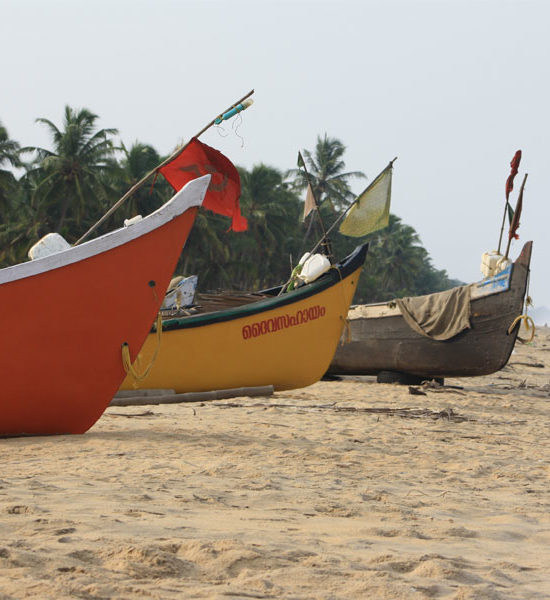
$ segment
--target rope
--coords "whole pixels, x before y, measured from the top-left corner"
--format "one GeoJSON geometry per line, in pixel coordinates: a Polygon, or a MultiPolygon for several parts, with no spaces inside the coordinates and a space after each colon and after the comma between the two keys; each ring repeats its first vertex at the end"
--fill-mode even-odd
{"type": "Polygon", "coordinates": [[[343,322],[344,325],[345,335],[341,338],[340,345],[344,345],[351,342],[351,326],[349,318],[347,316],[343,316],[341,315],[340,317],[343,322]]]}
{"type": "Polygon", "coordinates": [[[525,327],[528,332],[531,331],[530,337],[527,339],[521,338],[518,334],[517,338],[520,342],[525,343],[529,343],[534,339],[535,333],[535,326],[534,322],[532,318],[526,314],[524,314],[516,317],[508,329],[508,334],[511,334],[514,329],[519,322],[523,321],[525,327]]]}
{"type": "MultiPolygon", "coordinates": [[[[132,376],[134,380],[133,384],[134,388],[137,388],[137,384],[145,379],[149,374],[157,358],[160,348],[162,332],[162,317],[160,311],[157,316],[156,324],[157,340],[157,344],[148,366],[145,369],[142,373],[138,373],[131,361],[129,346],[127,342],[122,343],[122,362],[126,373],[132,376]]],[[[139,362],[139,355],[135,362],[139,362]]]]}
{"type": "Polygon", "coordinates": [[[241,148],[245,147],[244,146],[244,139],[238,132],[238,130],[241,126],[243,121],[242,114],[243,113],[239,113],[236,118],[232,123],[232,128],[234,133],[241,141],[241,148]]]}
{"type": "Polygon", "coordinates": [[[523,321],[525,327],[528,332],[531,331],[530,337],[526,340],[518,335],[517,338],[521,343],[529,343],[534,339],[535,333],[535,325],[533,319],[526,314],[529,307],[534,305],[533,301],[529,294],[530,278],[530,273],[528,270],[525,297],[525,313],[515,318],[508,330],[508,334],[511,333],[518,322],[523,321]]]}
{"type": "MultiPolygon", "coordinates": [[[[343,322],[343,327],[346,333],[341,338],[340,345],[344,345],[351,342],[352,337],[351,332],[351,326],[350,321],[348,317],[348,310],[349,306],[345,296],[344,287],[343,285],[340,286],[343,298],[344,304],[344,315],[340,315],[340,318],[343,322]]],[[[333,269],[337,271],[340,278],[340,283],[344,282],[343,281],[342,275],[340,270],[337,265],[331,265],[330,269],[333,269]]]]}

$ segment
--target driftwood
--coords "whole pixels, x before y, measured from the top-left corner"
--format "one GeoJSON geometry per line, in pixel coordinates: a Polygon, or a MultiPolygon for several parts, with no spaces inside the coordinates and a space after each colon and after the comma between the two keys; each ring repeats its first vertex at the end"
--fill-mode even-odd
{"type": "Polygon", "coordinates": [[[446,409],[439,411],[433,411],[428,409],[407,407],[401,408],[378,408],[370,407],[336,406],[335,404],[313,405],[303,405],[272,403],[267,404],[263,403],[249,405],[238,403],[224,403],[213,405],[219,408],[293,408],[303,410],[332,410],[336,412],[359,413],[365,413],[392,416],[398,416],[404,418],[430,418],[434,420],[441,419],[455,422],[476,421],[476,419],[471,418],[460,415],[451,408],[446,409]]]}
{"type": "Polygon", "coordinates": [[[513,366],[518,365],[536,368],[543,368],[546,366],[542,363],[538,363],[522,362],[515,361],[509,363],[509,366],[513,366]]]}
{"type": "Polygon", "coordinates": [[[200,402],[245,396],[253,397],[256,396],[269,396],[274,393],[274,389],[272,385],[267,386],[247,387],[217,390],[202,392],[194,392],[177,394],[172,390],[137,390],[133,391],[129,390],[118,392],[111,402],[109,406],[127,406],[146,405],[175,404],[189,402],[200,402]]]}

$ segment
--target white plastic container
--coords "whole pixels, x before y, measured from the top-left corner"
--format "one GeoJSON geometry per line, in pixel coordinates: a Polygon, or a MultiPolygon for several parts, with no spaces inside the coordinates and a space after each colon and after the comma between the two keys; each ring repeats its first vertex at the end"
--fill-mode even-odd
{"type": "Polygon", "coordinates": [[[330,269],[331,264],[326,255],[320,254],[309,255],[304,261],[304,256],[299,264],[302,263],[302,268],[298,278],[307,284],[315,280],[330,269]]]}
{"type": "Polygon", "coordinates": [[[32,260],[40,258],[59,252],[69,249],[71,246],[59,233],[49,233],[42,238],[31,247],[28,252],[28,257],[32,260]]]}
{"type": "Polygon", "coordinates": [[[487,252],[482,255],[482,260],[480,268],[482,275],[486,278],[494,276],[505,269],[511,264],[511,260],[498,253],[499,252],[492,250],[494,251],[487,252]]]}

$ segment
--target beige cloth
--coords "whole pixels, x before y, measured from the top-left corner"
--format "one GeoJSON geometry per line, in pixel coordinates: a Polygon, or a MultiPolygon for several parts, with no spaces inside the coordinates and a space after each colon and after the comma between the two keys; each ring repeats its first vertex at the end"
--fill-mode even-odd
{"type": "Polygon", "coordinates": [[[443,292],[422,296],[396,299],[396,303],[408,325],[414,330],[420,334],[435,340],[442,341],[452,338],[462,331],[470,328],[470,305],[471,285],[454,288],[443,292]]]}

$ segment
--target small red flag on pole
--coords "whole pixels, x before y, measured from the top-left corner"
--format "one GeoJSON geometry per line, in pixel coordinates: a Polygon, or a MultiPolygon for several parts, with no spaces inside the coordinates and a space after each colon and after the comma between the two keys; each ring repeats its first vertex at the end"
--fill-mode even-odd
{"type": "Polygon", "coordinates": [[[521,160],[522,154],[521,150],[517,150],[510,164],[511,168],[510,174],[506,182],[506,199],[508,202],[509,195],[513,189],[513,182],[515,177],[518,172],[519,166],[521,160]]]}

